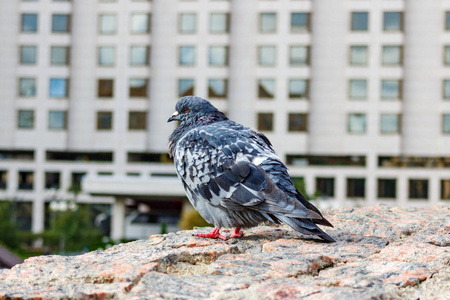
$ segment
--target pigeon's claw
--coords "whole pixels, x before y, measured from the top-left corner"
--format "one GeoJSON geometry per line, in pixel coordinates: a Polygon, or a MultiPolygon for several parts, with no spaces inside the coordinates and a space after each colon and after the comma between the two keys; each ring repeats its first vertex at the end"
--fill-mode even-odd
{"type": "Polygon", "coordinates": [[[236,227],[234,233],[229,237],[243,237],[244,235],[244,234],[240,229],[239,227],[236,227]]]}
{"type": "Polygon", "coordinates": [[[206,238],[210,238],[215,239],[219,238],[223,240],[227,240],[228,238],[229,237],[220,234],[220,228],[214,228],[214,230],[209,233],[205,234],[197,233],[193,235],[196,236],[206,238]]]}

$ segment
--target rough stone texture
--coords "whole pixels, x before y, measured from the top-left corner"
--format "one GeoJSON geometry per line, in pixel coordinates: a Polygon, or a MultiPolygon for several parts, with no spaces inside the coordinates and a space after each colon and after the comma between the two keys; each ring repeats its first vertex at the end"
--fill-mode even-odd
{"type": "MultiPolygon", "coordinates": [[[[111,299],[292,299],[450,299],[450,207],[439,206],[425,209],[405,209],[380,206],[367,208],[339,208],[325,212],[327,218],[336,226],[326,231],[339,242],[327,244],[299,234],[284,226],[276,227],[263,226],[246,230],[243,238],[235,238],[227,241],[202,239],[192,236],[192,231],[184,231],[163,235],[152,236],[148,239],[115,246],[105,251],[96,251],[77,256],[43,256],[31,258],[9,270],[0,270],[0,299],[84,299],[88,298],[111,299]]],[[[207,232],[206,228],[195,230],[207,232]]]]}

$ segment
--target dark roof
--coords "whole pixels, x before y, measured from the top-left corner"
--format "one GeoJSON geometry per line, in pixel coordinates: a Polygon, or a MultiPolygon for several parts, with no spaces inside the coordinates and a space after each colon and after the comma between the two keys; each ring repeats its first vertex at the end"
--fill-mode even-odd
{"type": "Polygon", "coordinates": [[[19,264],[23,262],[23,260],[19,257],[0,245],[0,268],[4,267],[5,268],[10,268],[17,264],[19,264]]]}

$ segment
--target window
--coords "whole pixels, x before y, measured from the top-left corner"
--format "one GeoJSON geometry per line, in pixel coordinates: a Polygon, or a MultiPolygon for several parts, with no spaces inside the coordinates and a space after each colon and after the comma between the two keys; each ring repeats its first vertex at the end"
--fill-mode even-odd
{"type": "Polygon", "coordinates": [[[348,116],[348,132],[351,133],[355,133],[357,134],[366,132],[366,114],[362,113],[350,113],[348,116]]]}
{"type": "Polygon", "coordinates": [[[366,46],[350,46],[350,64],[356,66],[366,66],[368,63],[368,47],[366,46]]]}
{"type": "Polygon", "coordinates": [[[352,12],[351,19],[351,30],[354,31],[367,31],[368,29],[368,12],[352,12]]]}
{"type": "Polygon", "coordinates": [[[112,112],[108,112],[102,111],[104,112],[97,112],[97,129],[100,130],[111,130],[112,128],[112,112]]]}
{"type": "Polygon", "coordinates": [[[288,131],[291,132],[303,132],[307,131],[307,119],[308,115],[304,113],[289,113],[288,118],[288,131]]]}
{"type": "Polygon", "coordinates": [[[52,17],[52,32],[55,33],[65,33],[70,32],[70,15],[64,14],[53,14],[52,17]]]}
{"type": "Polygon", "coordinates": [[[380,131],[382,134],[386,134],[399,133],[400,131],[400,124],[401,116],[398,114],[381,114],[380,127],[380,131]]]}
{"type": "Polygon", "coordinates": [[[50,61],[52,65],[68,65],[69,63],[69,59],[70,55],[69,54],[69,49],[71,48],[64,46],[52,46],[51,49],[51,57],[50,61]]]}
{"type": "Polygon", "coordinates": [[[264,66],[273,66],[275,65],[276,57],[276,47],[274,46],[260,46],[258,49],[258,55],[259,65],[264,66]]]}
{"type": "Polygon", "coordinates": [[[209,28],[211,33],[225,33],[229,32],[229,14],[227,13],[211,13],[210,16],[210,21],[209,28]]]}
{"type": "Polygon", "coordinates": [[[68,80],[63,78],[52,78],[50,79],[50,83],[49,96],[52,98],[64,98],[68,97],[68,80]]]}
{"type": "Polygon", "coordinates": [[[264,33],[268,33],[275,32],[276,30],[276,13],[261,13],[260,16],[260,32],[264,33]]]}
{"type": "MultiPolygon", "coordinates": [[[[450,200],[450,179],[445,179],[441,180],[441,199],[444,200],[450,200]]],[[[0,172],[0,176],[1,178],[1,174],[0,172]]],[[[6,180],[5,181],[6,183],[6,180]]],[[[6,187],[6,184],[5,185],[6,187]]]]}
{"type": "Polygon", "coordinates": [[[384,99],[400,99],[402,98],[401,94],[402,88],[402,81],[400,80],[382,80],[381,89],[381,98],[384,99]]]}
{"type": "Polygon", "coordinates": [[[428,180],[418,179],[410,179],[409,182],[409,199],[428,199],[428,180]]]}
{"type": "Polygon", "coordinates": [[[291,46],[290,49],[290,65],[293,66],[298,66],[309,65],[309,47],[307,46],[291,46]]]}
{"type": "Polygon", "coordinates": [[[18,128],[23,129],[32,129],[34,126],[34,111],[30,110],[19,110],[18,113],[18,128]]]}
{"type": "Polygon", "coordinates": [[[59,189],[60,187],[60,172],[45,172],[45,189],[59,189]]]}
{"type": "Polygon", "coordinates": [[[18,190],[33,190],[34,178],[34,173],[30,171],[19,171],[18,176],[18,190]]]}
{"type": "Polygon", "coordinates": [[[86,174],[86,173],[73,172],[72,174],[71,172],[71,187],[77,189],[81,189],[81,182],[83,178],[86,174]]]}
{"type": "Polygon", "coordinates": [[[403,54],[402,56],[403,49],[402,46],[383,46],[382,53],[382,61],[383,65],[394,66],[398,65],[402,65],[403,54]]]}
{"type": "Polygon", "coordinates": [[[363,178],[347,178],[347,197],[350,198],[365,198],[365,179],[363,178]]]}
{"type": "Polygon", "coordinates": [[[228,81],[225,79],[209,79],[208,82],[208,97],[213,98],[225,98],[227,97],[228,85],[228,81]]]}
{"type": "Polygon", "coordinates": [[[182,33],[195,33],[196,31],[196,14],[194,13],[182,13],[184,14],[180,14],[179,25],[179,32],[182,33]]]}
{"type": "Polygon", "coordinates": [[[209,65],[214,66],[227,66],[228,64],[228,47],[226,46],[210,46],[209,49],[209,65]]]}
{"type": "Polygon", "coordinates": [[[23,32],[30,33],[37,32],[38,28],[38,18],[37,14],[22,14],[21,19],[22,23],[21,24],[21,31],[23,32]]]}
{"type": "Polygon", "coordinates": [[[141,65],[148,65],[149,63],[149,47],[147,46],[131,46],[130,51],[130,65],[136,65],[134,66],[141,65]]]}
{"type": "Polygon", "coordinates": [[[129,130],[146,130],[147,124],[147,114],[146,112],[142,112],[133,111],[129,112],[129,124],[128,126],[129,130]]]}
{"type": "Polygon", "coordinates": [[[449,65],[450,65],[450,46],[446,45],[445,47],[444,45],[444,64],[449,65]]]}
{"type": "Polygon", "coordinates": [[[446,99],[450,99],[450,80],[444,80],[444,86],[443,91],[444,93],[443,98],[446,99]]]}
{"type": "Polygon", "coordinates": [[[182,66],[191,66],[195,65],[196,55],[196,50],[195,46],[180,46],[179,51],[179,64],[182,66]]]}
{"type": "Polygon", "coordinates": [[[261,79],[259,80],[258,81],[258,96],[259,98],[272,99],[274,98],[275,86],[275,80],[273,79],[261,79]]]}
{"type": "Polygon", "coordinates": [[[21,46],[20,49],[21,61],[20,59],[21,64],[36,64],[37,60],[37,47],[35,46],[21,46]]]}
{"type": "Polygon", "coordinates": [[[103,98],[109,98],[113,97],[114,91],[114,80],[112,79],[99,79],[98,82],[98,97],[103,98]]]}
{"type": "Polygon", "coordinates": [[[5,190],[7,187],[7,183],[8,179],[7,181],[8,174],[6,170],[0,170],[0,188],[1,190],[5,190]]]}
{"type": "Polygon", "coordinates": [[[350,84],[349,97],[351,99],[367,99],[367,80],[363,79],[357,79],[353,80],[350,80],[350,84]]]}
{"type": "Polygon", "coordinates": [[[274,117],[273,113],[258,113],[257,116],[257,127],[259,131],[273,131],[273,121],[274,117]]]}
{"type": "Polygon", "coordinates": [[[334,178],[323,178],[320,177],[316,178],[316,190],[322,198],[333,197],[334,197],[334,178]]]}
{"type": "Polygon", "coordinates": [[[131,32],[134,33],[146,33],[150,32],[150,14],[146,13],[133,13],[131,17],[131,32]]]}
{"type": "Polygon", "coordinates": [[[446,134],[450,134],[450,114],[443,114],[443,133],[446,134]]]}
{"type": "Polygon", "coordinates": [[[113,66],[115,63],[115,47],[111,46],[100,46],[98,52],[98,64],[101,66],[113,66]]]}
{"type": "Polygon", "coordinates": [[[133,78],[129,80],[129,97],[147,97],[148,93],[149,82],[148,79],[142,78],[133,78]]]}
{"type": "Polygon", "coordinates": [[[384,12],[383,27],[384,31],[402,31],[403,29],[403,13],[401,12],[384,12]]]}
{"type": "Polygon", "coordinates": [[[310,30],[310,23],[311,25],[310,17],[310,13],[291,13],[291,31],[294,32],[309,32],[310,30]]]}
{"type": "Polygon", "coordinates": [[[178,96],[180,97],[192,95],[194,94],[194,80],[192,79],[179,79],[178,84],[178,96]]]}
{"type": "Polygon", "coordinates": [[[378,198],[396,198],[396,179],[380,179],[382,178],[378,179],[378,198]]]}
{"type": "Polygon", "coordinates": [[[99,30],[100,34],[115,34],[116,32],[116,15],[114,14],[102,14],[101,16],[100,14],[99,26],[99,30]]]}
{"type": "Polygon", "coordinates": [[[49,129],[53,129],[60,130],[67,129],[67,112],[65,111],[49,111],[49,120],[48,127],[49,129]]]}
{"type": "Polygon", "coordinates": [[[304,79],[290,79],[289,82],[289,99],[308,98],[309,96],[309,81],[304,79]]]}
{"type": "Polygon", "coordinates": [[[446,30],[450,30],[450,12],[448,11],[444,13],[446,14],[445,22],[445,28],[446,30]]]}
{"type": "Polygon", "coordinates": [[[31,97],[36,96],[36,82],[35,78],[20,78],[19,81],[19,95],[23,97],[31,97]]]}

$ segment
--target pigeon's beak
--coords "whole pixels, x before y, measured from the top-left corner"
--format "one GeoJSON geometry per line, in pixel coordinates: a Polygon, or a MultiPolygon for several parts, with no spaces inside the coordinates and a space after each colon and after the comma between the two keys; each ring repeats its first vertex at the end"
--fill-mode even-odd
{"type": "Polygon", "coordinates": [[[180,120],[179,118],[179,114],[176,110],[172,115],[167,121],[168,122],[174,121],[174,120],[178,121],[180,120]]]}

